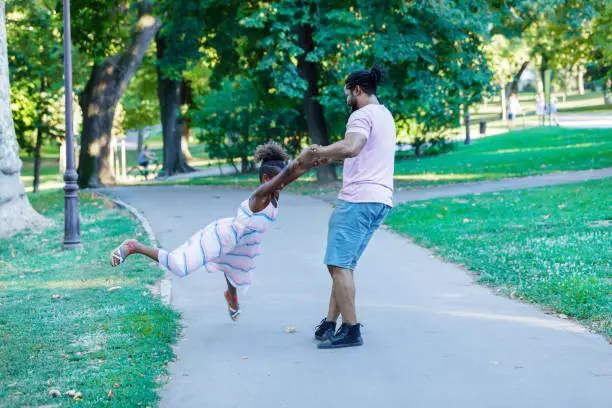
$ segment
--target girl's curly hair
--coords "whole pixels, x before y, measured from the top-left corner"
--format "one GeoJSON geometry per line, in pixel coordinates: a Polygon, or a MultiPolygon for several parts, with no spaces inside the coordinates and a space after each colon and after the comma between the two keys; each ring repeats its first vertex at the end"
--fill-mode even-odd
{"type": "Polygon", "coordinates": [[[287,166],[286,162],[289,157],[280,143],[270,141],[257,147],[254,154],[255,161],[261,163],[259,175],[261,181],[264,174],[274,178],[279,172],[287,166]]]}

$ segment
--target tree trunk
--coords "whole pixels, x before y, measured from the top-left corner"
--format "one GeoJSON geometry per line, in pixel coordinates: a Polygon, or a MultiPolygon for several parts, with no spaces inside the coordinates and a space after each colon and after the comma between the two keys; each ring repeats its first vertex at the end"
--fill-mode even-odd
{"type": "Polygon", "coordinates": [[[505,121],[507,120],[507,106],[506,89],[504,85],[505,84],[501,84],[500,91],[500,98],[502,113],[502,120],[505,121]]]}
{"type": "MultiPolygon", "coordinates": [[[[158,94],[162,124],[163,140],[163,175],[166,177],[179,173],[194,171],[194,169],[188,165],[183,155],[181,146],[183,125],[180,113],[181,91],[181,85],[182,81],[172,80],[166,76],[158,65],[157,69],[158,77],[158,94]]],[[[157,57],[158,61],[163,58],[166,47],[165,41],[159,34],[156,36],[157,52],[157,57]]]]}
{"type": "Polygon", "coordinates": [[[144,129],[142,128],[138,130],[137,147],[137,151],[139,155],[141,153],[143,149],[144,139],[144,129]]]}
{"type": "Polygon", "coordinates": [[[585,94],[584,81],[584,68],[583,66],[579,64],[577,70],[577,83],[578,91],[579,95],[583,95],[585,94]]]}
{"type": "Polygon", "coordinates": [[[33,193],[39,193],[40,176],[41,156],[41,149],[43,137],[43,131],[40,126],[37,130],[37,135],[34,154],[34,172],[33,189],[33,193]]]}
{"type": "MultiPolygon", "coordinates": [[[[324,115],[323,109],[317,99],[319,95],[317,66],[312,62],[306,61],[306,55],[314,49],[312,26],[304,24],[298,27],[298,37],[299,45],[305,52],[300,57],[298,63],[299,76],[308,82],[308,87],[305,93],[303,101],[303,107],[306,118],[308,130],[310,136],[313,143],[324,146],[329,145],[329,137],[324,115]]],[[[317,167],[317,181],[324,183],[331,182],[337,180],[337,174],[333,165],[325,165],[317,167]]]]}
{"type": "Polygon", "coordinates": [[[79,184],[81,188],[92,187],[114,183],[112,164],[109,159],[111,144],[111,135],[116,107],[119,101],[141,63],[145,53],[160,27],[160,21],[151,14],[153,6],[150,0],[143,0],[139,7],[139,18],[133,30],[131,42],[123,53],[108,58],[101,63],[93,65],[90,77],[83,92],[79,97],[79,101],[83,114],[83,129],[81,137],[81,147],[79,163],[79,184]]]}
{"type": "Polygon", "coordinates": [[[10,102],[10,95],[5,10],[5,2],[0,0],[0,239],[24,229],[48,225],[48,221],[33,210],[25,193],[24,187],[21,181],[20,174],[22,163],[18,156],[19,148],[15,133],[10,102]]]}
{"type": "Polygon", "coordinates": [[[610,78],[608,79],[607,79],[604,85],[604,103],[607,104],[612,104],[612,79],[610,78]]]}
{"type": "Polygon", "coordinates": [[[514,77],[513,82],[512,80],[510,92],[511,94],[513,93],[518,94],[519,90],[519,85],[520,79],[523,73],[529,65],[529,61],[525,61],[521,66],[519,70],[514,77]]]}
{"type": "MultiPolygon", "coordinates": [[[[43,132],[42,124],[39,117],[39,122],[37,128],[37,135],[35,144],[34,157],[34,170],[33,189],[33,193],[38,193],[39,189],[40,179],[41,151],[42,146],[44,130],[43,132]]],[[[46,90],[46,79],[44,75],[41,78],[40,92],[41,97],[46,90]]],[[[41,100],[41,106],[44,106],[46,108],[45,102],[41,100]]],[[[45,108],[45,110],[41,116],[47,113],[45,108]]]]}
{"type": "MultiPolygon", "coordinates": [[[[193,157],[189,150],[189,142],[190,128],[191,126],[189,117],[185,115],[182,115],[182,125],[181,148],[182,153],[184,157],[187,162],[191,161],[193,157]]],[[[181,84],[181,107],[185,107],[191,109],[193,105],[192,90],[188,82],[183,80],[181,84]]]]}

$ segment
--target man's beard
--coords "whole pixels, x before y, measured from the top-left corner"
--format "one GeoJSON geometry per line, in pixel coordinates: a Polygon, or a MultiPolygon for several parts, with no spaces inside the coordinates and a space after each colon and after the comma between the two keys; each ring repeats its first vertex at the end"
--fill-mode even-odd
{"type": "Polygon", "coordinates": [[[359,109],[357,105],[358,104],[354,102],[350,105],[351,111],[351,113],[353,113],[359,109]]]}

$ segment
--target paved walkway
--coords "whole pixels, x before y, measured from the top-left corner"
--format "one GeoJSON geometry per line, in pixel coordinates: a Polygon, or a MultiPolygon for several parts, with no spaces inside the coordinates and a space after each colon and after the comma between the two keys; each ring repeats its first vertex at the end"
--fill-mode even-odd
{"type": "MultiPolygon", "coordinates": [[[[183,314],[185,329],[177,348],[178,360],[170,365],[171,381],[162,391],[162,407],[307,408],[321,406],[368,408],[504,407],[539,408],[609,407],[612,400],[612,347],[601,337],[589,333],[572,322],[549,316],[526,304],[493,294],[491,290],[474,283],[466,272],[434,257],[430,252],[393,233],[381,229],[375,236],[356,272],[358,311],[362,323],[365,345],[361,348],[330,351],[317,350],[312,339],[313,327],[326,311],[330,279],[322,263],[330,205],[315,199],[282,194],[280,219],[266,236],[253,287],[242,300],[243,316],[237,324],[230,322],[223,297],[224,281],[220,275],[197,274],[173,281],[173,304],[183,314]],[[296,327],[297,333],[285,333],[287,326],[296,327]]],[[[215,218],[232,215],[245,195],[245,191],[199,187],[156,186],[110,190],[113,194],[143,211],[165,247],[174,247],[215,218]]]]}
{"type": "MultiPolygon", "coordinates": [[[[420,201],[438,198],[459,196],[479,193],[500,192],[498,191],[525,189],[539,187],[569,184],[612,177],[612,167],[602,169],[567,172],[507,179],[492,181],[485,181],[449,184],[435,187],[421,188],[396,191],[393,198],[395,203],[399,203],[411,201],[420,201]]],[[[316,197],[322,200],[331,203],[336,202],[337,194],[324,194],[316,197]]]]}

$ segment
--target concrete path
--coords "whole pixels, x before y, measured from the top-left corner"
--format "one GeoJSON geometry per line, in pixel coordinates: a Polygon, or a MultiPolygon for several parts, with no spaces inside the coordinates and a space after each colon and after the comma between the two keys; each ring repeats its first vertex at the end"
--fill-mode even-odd
{"type": "MultiPolygon", "coordinates": [[[[507,179],[492,181],[485,181],[449,184],[435,187],[419,188],[408,190],[402,190],[394,192],[394,203],[399,203],[411,201],[419,201],[445,197],[450,197],[480,193],[499,192],[499,191],[525,189],[539,187],[569,184],[612,177],[612,167],[593,170],[576,171],[507,179]]],[[[324,194],[316,197],[329,203],[334,203],[338,194],[324,194]]]]}
{"type": "MultiPolygon", "coordinates": [[[[526,304],[496,295],[489,289],[476,284],[464,270],[435,258],[430,252],[393,233],[381,229],[375,236],[356,271],[358,311],[363,327],[364,347],[331,351],[317,350],[312,338],[314,326],[325,313],[331,280],[322,264],[330,205],[315,199],[282,194],[279,222],[266,235],[253,288],[241,301],[243,315],[237,324],[230,322],[223,297],[224,281],[221,275],[200,274],[173,280],[173,304],[183,314],[185,329],[177,348],[178,360],[170,365],[171,381],[162,391],[162,407],[306,408],[324,406],[367,408],[503,407],[540,408],[611,407],[612,395],[612,347],[602,337],[589,333],[572,322],[547,315],[526,304]],[[287,326],[296,327],[297,333],[285,333],[287,326]]],[[[204,187],[156,186],[110,190],[112,194],[145,212],[163,246],[176,247],[197,230],[218,217],[231,216],[248,192],[204,187]]]]}
{"type": "Polygon", "coordinates": [[[558,113],[557,117],[559,122],[559,125],[563,127],[574,128],[612,128],[612,114],[604,112],[600,113],[558,113]]]}

